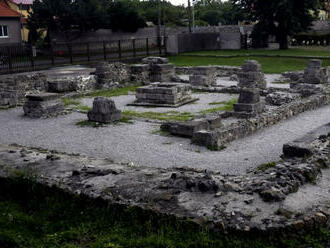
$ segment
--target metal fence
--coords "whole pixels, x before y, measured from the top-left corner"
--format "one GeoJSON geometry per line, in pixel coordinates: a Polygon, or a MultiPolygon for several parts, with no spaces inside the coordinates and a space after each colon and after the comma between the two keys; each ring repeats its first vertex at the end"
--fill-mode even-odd
{"type": "Polygon", "coordinates": [[[78,64],[91,63],[104,60],[110,62],[123,61],[127,61],[151,55],[166,55],[166,37],[162,37],[159,39],[155,37],[143,38],[105,41],[99,42],[86,42],[82,43],[72,42],[64,42],[54,43],[48,48],[36,48],[30,45],[21,44],[6,46],[0,46],[0,74],[23,72],[45,69],[54,66],[73,64],[78,64]]]}

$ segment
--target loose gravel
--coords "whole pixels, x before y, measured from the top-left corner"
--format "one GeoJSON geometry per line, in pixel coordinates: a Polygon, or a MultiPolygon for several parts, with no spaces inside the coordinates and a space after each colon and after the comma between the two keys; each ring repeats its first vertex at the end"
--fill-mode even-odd
{"type": "Polygon", "coordinates": [[[219,171],[223,174],[244,174],[247,170],[255,167],[260,164],[278,160],[282,152],[282,145],[303,135],[317,127],[330,122],[330,105],[318,109],[304,113],[266,129],[262,130],[251,136],[235,141],[228,145],[226,149],[216,152],[191,144],[189,139],[167,136],[161,136],[157,131],[160,125],[152,123],[137,121],[132,124],[109,125],[101,128],[79,127],[75,124],[79,121],[86,119],[86,115],[78,113],[47,119],[30,119],[23,116],[23,112],[21,108],[0,111],[0,144],[7,144],[15,143],[27,146],[41,147],[66,152],[83,154],[94,157],[108,158],[117,162],[132,163],[137,166],[142,165],[155,167],[176,167],[185,166],[215,170],[219,171]]]}

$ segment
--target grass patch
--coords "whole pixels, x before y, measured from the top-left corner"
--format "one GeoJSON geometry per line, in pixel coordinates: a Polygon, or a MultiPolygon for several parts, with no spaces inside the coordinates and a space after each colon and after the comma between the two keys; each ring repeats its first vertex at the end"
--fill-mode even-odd
{"type": "Polygon", "coordinates": [[[225,101],[220,101],[222,102],[212,102],[208,104],[210,105],[222,105],[226,103],[225,101]]]}
{"type": "Polygon", "coordinates": [[[135,86],[130,86],[119,88],[108,90],[97,90],[99,91],[92,92],[84,96],[87,97],[91,98],[98,97],[112,97],[124,95],[129,95],[130,92],[134,93],[138,87],[142,86],[140,85],[133,85],[135,86]]]}
{"type": "Polygon", "coordinates": [[[62,103],[63,101],[64,106],[72,106],[72,105],[76,106],[80,105],[80,100],[72,98],[62,98],[62,103]]]}
{"type": "Polygon", "coordinates": [[[226,50],[206,51],[188,52],[183,54],[202,55],[210,55],[231,56],[242,55],[251,54],[255,55],[284,56],[330,56],[330,47],[328,47],[324,49],[322,49],[318,47],[312,47],[310,48],[306,47],[304,48],[293,48],[285,50],[270,50],[260,49],[238,50],[226,50]]]}
{"type": "Polygon", "coordinates": [[[165,121],[187,121],[194,117],[193,113],[188,112],[184,112],[172,111],[162,113],[158,112],[138,112],[131,110],[125,110],[123,111],[122,112],[123,116],[130,118],[138,118],[149,119],[165,121]]]}
{"type": "Polygon", "coordinates": [[[207,148],[208,149],[212,151],[221,151],[227,148],[225,145],[218,146],[216,145],[208,145],[207,148]]]}
{"type": "Polygon", "coordinates": [[[223,111],[231,111],[233,110],[233,106],[236,102],[237,104],[237,98],[234,98],[230,100],[225,102],[215,102],[208,104],[211,105],[221,105],[219,104],[223,105],[218,107],[207,109],[200,111],[201,114],[206,114],[218,112],[223,111]]]}
{"type": "Polygon", "coordinates": [[[273,161],[273,162],[266,163],[262,164],[257,167],[257,171],[260,171],[264,172],[270,168],[271,168],[275,167],[277,163],[273,161]]]}
{"type": "Polygon", "coordinates": [[[213,232],[204,227],[199,226],[187,220],[182,220],[169,216],[158,215],[154,213],[135,208],[124,207],[119,205],[112,205],[99,199],[89,199],[83,196],[75,197],[54,187],[49,188],[27,180],[10,180],[0,178],[0,248],[42,248],[46,247],[53,248],[81,248],[85,247],[94,248],[178,248],[232,248],[236,247],[247,248],[285,247],[289,248],[304,247],[328,247],[330,238],[330,230],[321,228],[316,228],[295,234],[295,232],[260,234],[254,232],[246,235],[229,233],[224,234],[217,230],[213,232]]]}
{"type": "MultiPolygon", "coordinates": [[[[246,57],[225,58],[205,57],[195,57],[191,56],[187,57],[178,55],[179,56],[170,56],[169,61],[177,66],[194,66],[217,65],[240,66],[247,60],[257,60],[262,66],[262,70],[266,73],[282,73],[288,71],[302,70],[306,68],[307,59],[297,58],[287,58],[265,57],[252,57],[254,56],[246,57]]],[[[323,59],[323,66],[330,66],[330,59],[323,59]]]]}
{"type": "Polygon", "coordinates": [[[289,82],[285,81],[275,81],[271,83],[275,84],[289,84],[289,82]]]}

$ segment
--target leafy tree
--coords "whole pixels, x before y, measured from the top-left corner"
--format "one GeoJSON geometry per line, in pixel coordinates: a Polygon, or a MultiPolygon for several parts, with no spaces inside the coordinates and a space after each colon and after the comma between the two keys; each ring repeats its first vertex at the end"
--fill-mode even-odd
{"type": "Polygon", "coordinates": [[[130,1],[115,1],[111,2],[109,7],[107,11],[108,19],[108,23],[111,28],[115,31],[120,30],[130,32],[135,32],[138,28],[145,27],[145,20],[141,17],[136,9],[134,2],[130,1]]]}
{"type": "Polygon", "coordinates": [[[253,34],[255,38],[263,40],[266,35],[274,35],[279,43],[280,45],[280,49],[288,49],[288,36],[293,35],[299,32],[306,31],[311,25],[315,17],[315,14],[321,5],[322,0],[232,0],[233,4],[245,11],[249,14],[251,20],[257,21],[253,34]]]}

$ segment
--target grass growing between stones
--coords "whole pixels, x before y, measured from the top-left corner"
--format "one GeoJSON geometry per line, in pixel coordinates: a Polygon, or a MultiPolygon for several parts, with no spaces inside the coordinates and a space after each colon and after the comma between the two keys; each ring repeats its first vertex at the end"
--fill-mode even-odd
{"type": "Polygon", "coordinates": [[[119,88],[107,90],[100,90],[93,92],[90,93],[84,96],[87,97],[93,98],[96,97],[111,97],[124,95],[128,95],[131,93],[135,93],[136,89],[142,85],[133,85],[135,86],[130,86],[119,88]]]}
{"type": "Polygon", "coordinates": [[[189,112],[185,112],[171,111],[162,113],[156,112],[138,112],[131,110],[125,110],[123,111],[122,112],[123,116],[131,118],[135,118],[150,119],[164,121],[187,121],[194,117],[195,115],[189,112]]]}
{"type": "Polygon", "coordinates": [[[257,171],[261,171],[264,172],[270,168],[272,168],[276,166],[277,162],[273,161],[273,162],[266,163],[259,165],[256,169],[257,171]]]}
{"type": "Polygon", "coordinates": [[[36,183],[21,179],[10,180],[0,178],[0,248],[7,248],[119,248],[230,248],[239,247],[243,248],[286,247],[290,248],[303,247],[328,247],[330,238],[330,230],[319,228],[307,231],[303,234],[286,233],[285,236],[278,233],[250,233],[246,235],[242,234],[223,234],[218,230],[214,232],[188,221],[179,220],[172,217],[159,215],[136,208],[124,208],[118,205],[111,205],[101,200],[92,200],[82,196],[75,197],[55,188],[47,188],[36,183]]]}
{"type": "Polygon", "coordinates": [[[211,105],[223,105],[221,106],[204,110],[200,111],[201,114],[205,114],[218,112],[223,111],[231,111],[233,110],[233,106],[236,102],[237,104],[237,98],[234,98],[230,100],[225,102],[215,102],[208,104],[211,105]]]}

